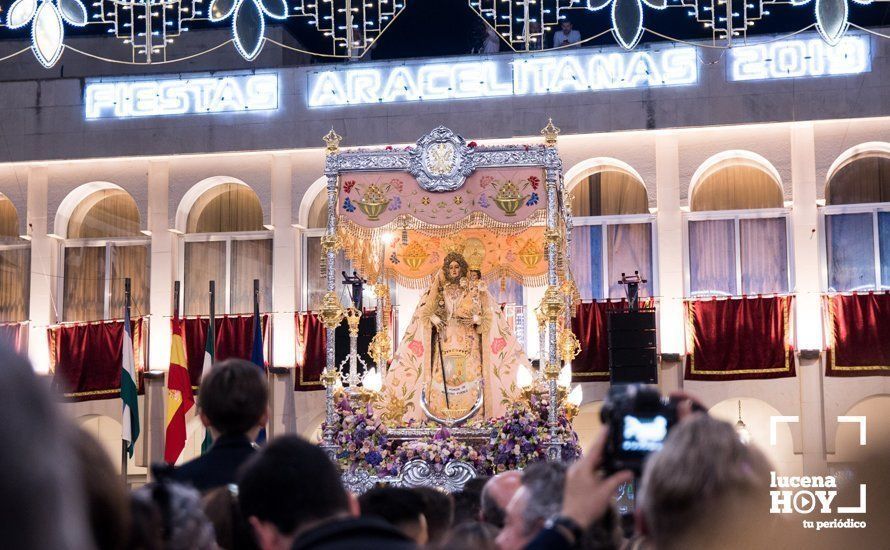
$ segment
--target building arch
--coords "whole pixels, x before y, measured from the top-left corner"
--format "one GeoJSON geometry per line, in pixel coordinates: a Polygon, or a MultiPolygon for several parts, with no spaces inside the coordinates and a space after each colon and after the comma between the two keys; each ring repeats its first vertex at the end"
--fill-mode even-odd
{"type": "Polygon", "coordinates": [[[771,417],[783,415],[782,413],[766,401],[752,397],[731,397],[721,401],[710,407],[709,414],[736,426],[740,418],[750,436],[748,444],[757,446],[770,460],[777,472],[784,475],[801,475],[803,466],[799,440],[788,423],[776,423],[776,445],[770,443],[771,417]]]}
{"type": "Polygon", "coordinates": [[[717,210],[735,210],[765,208],[779,208],[784,206],[784,191],[780,174],[770,162],[759,154],[744,150],[727,150],[712,156],[700,165],[691,178],[688,194],[690,211],[717,210]]]}
{"type": "Polygon", "coordinates": [[[587,216],[645,214],[650,212],[646,185],[638,172],[628,164],[617,159],[606,157],[598,157],[585,160],[572,167],[565,175],[566,189],[572,198],[572,212],[574,216],[587,216]]]}
{"type": "MultiPolygon", "coordinates": [[[[105,181],[94,181],[81,185],[69,192],[59,205],[55,216],[53,233],[63,239],[69,238],[69,230],[73,218],[76,224],[78,218],[86,215],[99,203],[110,196],[126,195],[135,207],[135,201],[129,193],[119,185],[105,181]]],[[[137,218],[137,233],[139,223],[141,222],[138,207],[135,211],[137,218]]]]}
{"type": "MultiPolygon", "coordinates": [[[[314,181],[305,192],[301,200],[298,212],[298,225],[304,228],[313,228],[317,226],[319,202],[323,196],[326,200],[327,176],[322,176],[314,181]]],[[[326,221],[326,207],[325,209],[324,216],[326,221]]],[[[319,227],[326,227],[326,224],[319,227]]]]}
{"type": "Polygon", "coordinates": [[[826,204],[852,204],[890,202],[890,143],[882,142],[867,142],[848,149],[835,160],[828,171],[825,184],[824,195],[826,204]]]}
{"type": "MultiPolygon", "coordinates": [[[[255,191],[244,181],[230,176],[213,176],[204,179],[192,186],[184,195],[177,208],[174,220],[174,229],[180,233],[189,233],[189,220],[191,215],[195,213],[195,206],[201,207],[201,202],[211,198],[207,194],[216,191],[221,193],[227,191],[227,184],[248,189],[256,199],[261,215],[261,219],[265,219],[261,203],[255,191]]],[[[260,226],[258,230],[264,229],[260,226]]]]}

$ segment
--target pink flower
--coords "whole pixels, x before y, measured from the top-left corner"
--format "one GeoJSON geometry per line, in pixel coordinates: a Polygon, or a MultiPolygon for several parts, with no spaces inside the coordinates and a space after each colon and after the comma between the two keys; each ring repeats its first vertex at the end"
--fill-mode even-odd
{"type": "Polygon", "coordinates": [[[539,178],[535,176],[529,176],[528,181],[531,185],[533,190],[537,190],[540,182],[539,178]]]}
{"type": "Polygon", "coordinates": [[[506,340],[503,338],[497,338],[492,341],[491,348],[492,353],[497,354],[506,347],[506,340]]]}
{"type": "Polygon", "coordinates": [[[390,184],[400,192],[400,193],[403,192],[403,182],[400,180],[395,178],[391,180],[390,184]]]}
{"type": "Polygon", "coordinates": [[[474,141],[470,141],[467,145],[468,147],[473,148],[477,147],[477,143],[474,141]]]}
{"type": "Polygon", "coordinates": [[[413,340],[409,343],[408,347],[417,357],[421,357],[424,352],[424,347],[421,341],[413,340]]]}
{"type": "Polygon", "coordinates": [[[353,180],[349,180],[343,183],[343,187],[344,193],[349,194],[353,187],[355,186],[356,182],[353,180]]]}
{"type": "Polygon", "coordinates": [[[494,177],[490,176],[485,176],[481,178],[480,183],[480,187],[484,188],[491,184],[495,181],[494,177]]]}
{"type": "Polygon", "coordinates": [[[385,150],[388,151],[392,151],[393,149],[394,148],[390,145],[389,145],[385,147],[385,150]]]}

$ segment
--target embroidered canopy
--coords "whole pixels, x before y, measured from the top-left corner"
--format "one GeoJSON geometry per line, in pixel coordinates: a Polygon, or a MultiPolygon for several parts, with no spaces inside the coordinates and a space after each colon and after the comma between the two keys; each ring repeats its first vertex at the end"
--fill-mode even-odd
{"type": "Polygon", "coordinates": [[[396,151],[391,148],[381,152],[353,151],[337,155],[338,165],[335,196],[336,228],[340,244],[356,269],[370,280],[376,280],[382,267],[386,276],[407,287],[426,288],[447,252],[458,251],[465,256],[473,269],[479,269],[486,280],[512,278],[525,286],[539,286],[547,283],[547,260],[544,231],[551,199],[554,212],[562,213],[563,206],[556,193],[549,198],[546,188],[547,168],[554,174],[558,173],[559,160],[552,149],[542,146],[478,147],[441,126],[419,141],[417,146],[396,151]]]}

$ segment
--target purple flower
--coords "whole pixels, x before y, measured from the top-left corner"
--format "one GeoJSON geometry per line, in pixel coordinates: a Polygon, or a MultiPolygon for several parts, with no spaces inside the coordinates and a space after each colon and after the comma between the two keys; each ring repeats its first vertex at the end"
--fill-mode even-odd
{"type": "Polygon", "coordinates": [[[391,254],[390,259],[391,263],[395,265],[399,264],[400,262],[396,254],[397,253],[393,251],[391,254]]]}
{"type": "Polygon", "coordinates": [[[377,466],[383,461],[383,457],[379,452],[375,451],[371,451],[366,455],[365,459],[367,463],[373,466],[377,466]]]}
{"type": "Polygon", "coordinates": [[[348,197],[344,200],[343,205],[343,209],[350,213],[355,211],[357,209],[356,208],[352,203],[349,197],[348,197]]]}
{"type": "Polygon", "coordinates": [[[538,203],[539,199],[539,198],[538,194],[533,192],[530,197],[526,203],[526,206],[532,206],[538,203]]]}
{"type": "Polygon", "coordinates": [[[481,208],[488,208],[490,204],[487,195],[483,193],[479,197],[478,202],[481,208]]]}
{"type": "Polygon", "coordinates": [[[393,198],[388,208],[389,211],[395,211],[400,209],[401,207],[401,199],[399,196],[395,196],[397,197],[393,198]]]}

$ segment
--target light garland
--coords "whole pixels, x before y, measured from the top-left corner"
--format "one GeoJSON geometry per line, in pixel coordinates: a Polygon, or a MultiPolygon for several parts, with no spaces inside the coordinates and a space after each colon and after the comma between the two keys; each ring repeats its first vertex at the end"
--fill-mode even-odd
{"type": "MultiPolygon", "coordinates": [[[[72,51],[114,63],[137,65],[165,64],[209,53],[213,49],[177,59],[167,57],[167,47],[188,30],[188,22],[200,20],[216,23],[231,19],[232,39],[236,50],[247,62],[256,59],[267,41],[284,48],[319,57],[356,59],[367,55],[383,33],[406,8],[406,0],[96,0],[88,7],[80,0],[15,0],[8,10],[4,25],[12,31],[31,25],[31,51],[45,68],[52,68],[66,49],[64,26],[83,27],[90,22],[108,26],[108,32],[132,48],[130,60],[113,59],[68,48],[72,51]],[[313,52],[290,47],[265,37],[266,17],[278,21],[302,17],[328,40],[331,53],[313,52]],[[201,13],[207,4],[207,14],[201,13]]],[[[634,48],[646,32],[677,42],[682,42],[645,28],[645,7],[660,11],[669,8],[681,8],[711,33],[713,42],[725,42],[725,46],[698,45],[720,49],[731,48],[739,41],[747,41],[747,30],[768,14],[769,5],[789,4],[789,0],[468,0],[469,7],[515,52],[561,49],[586,43],[605,33],[599,33],[570,46],[547,47],[546,41],[573,10],[598,11],[610,7],[610,30],[619,46],[629,50],[634,48]]],[[[852,25],[849,20],[849,2],[864,5],[890,0],[790,0],[790,6],[801,7],[813,3],[814,25],[824,41],[831,46],[838,45],[852,25]]]]}

